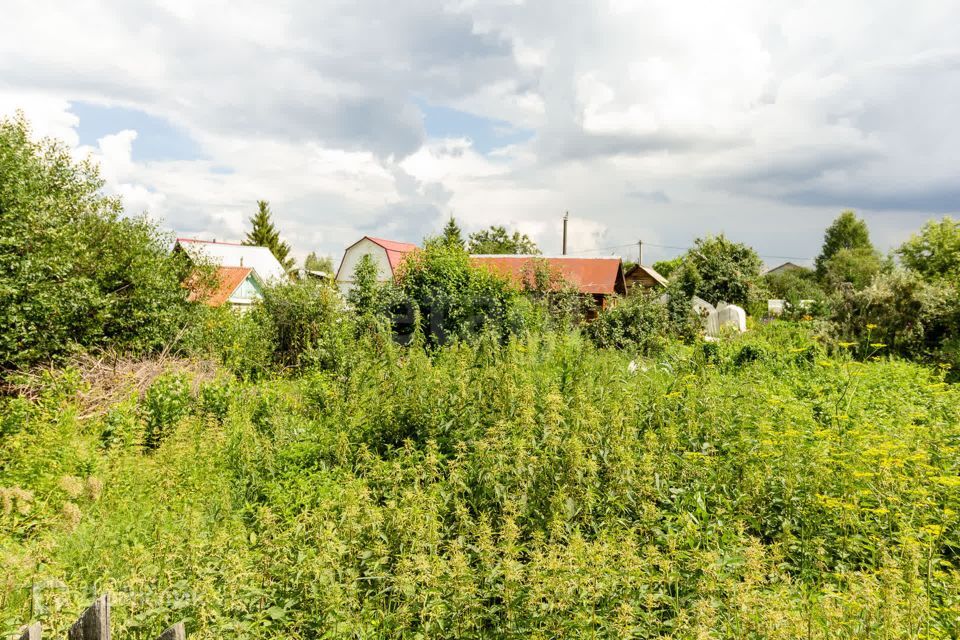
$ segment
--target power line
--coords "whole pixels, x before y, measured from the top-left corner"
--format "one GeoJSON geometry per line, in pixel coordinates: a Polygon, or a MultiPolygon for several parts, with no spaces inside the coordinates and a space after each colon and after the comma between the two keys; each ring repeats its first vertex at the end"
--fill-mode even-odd
{"type": "MultiPolygon", "coordinates": [[[[611,250],[636,247],[637,243],[626,244],[571,252],[567,254],[576,254],[607,251],[611,250]]],[[[663,245],[644,241],[642,246],[645,246],[682,251],[688,251],[695,247],[687,246],[663,245]]],[[[814,257],[803,257],[762,254],[758,254],[759,257],[777,259],[803,261],[813,261],[814,257]]]]}

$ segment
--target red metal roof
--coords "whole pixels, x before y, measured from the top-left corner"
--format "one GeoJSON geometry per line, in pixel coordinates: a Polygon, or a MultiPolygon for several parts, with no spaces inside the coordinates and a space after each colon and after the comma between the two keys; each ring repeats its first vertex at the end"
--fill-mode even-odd
{"type": "Polygon", "coordinates": [[[191,286],[188,282],[187,287],[191,289],[188,299],[192,301],[199,300],[212,307],[218,307],[225,303],[230,297],[252,272],[252,267],[218,267],[217,274],[218,286],[213,291],[207,292],[191,286]]]}
{"type": "Polygon", "coordinates": [[[367,236],[364,237],[381,247],[386,251],[391,270],[396,273],[397,269],[405,256],[409,253],[418,249],[417,245],[411,243],[401,242],[367,236]]]}
{"type": "Polygon", "coordinates": [[[495,273],[506,277],[517,284],[523,284],[525,279],[529,278],[537,261],[543,261],[553,270],[558,273],[570,284],[576,287],[580,293],[609,295],[614,294],[626,295],[626,288],[620,258],[604,258],[548,257],[524,255],[475,255],[470,258],[474,265],[485,267],[495,273]]]}

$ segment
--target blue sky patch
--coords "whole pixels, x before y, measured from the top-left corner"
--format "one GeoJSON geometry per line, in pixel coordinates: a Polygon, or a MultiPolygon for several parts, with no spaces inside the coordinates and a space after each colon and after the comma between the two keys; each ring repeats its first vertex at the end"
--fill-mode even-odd
{"type": "Polygon", "coordinates": [[[183,130],[175,126],[165,119],[134,109],[115,106],[105,106],[78,101],[71,102],[71,110],[79,119],[78,133],[81,144],[95,147],[99,138],[127,129],[131,129],[137,131],[137,137],[132,146],[132,159],[137,162],[164,160],[196,160],[204,157],[198,144],[183,130]]]}
{"type": "Polygon", "coordinates": [[[426,133],[430,138],[453,138],[458,137],[469,138],[478,152],[486,154],[495,149],[527,141],[534,136],[533,130],[518,128],[505,121],[478,116],[453,108],[431,104],[417,99],[417,105],[423,114],[426,133]]]}

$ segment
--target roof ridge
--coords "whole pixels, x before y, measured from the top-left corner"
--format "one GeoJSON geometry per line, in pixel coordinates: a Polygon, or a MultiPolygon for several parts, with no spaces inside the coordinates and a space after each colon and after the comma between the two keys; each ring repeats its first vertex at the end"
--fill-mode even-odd
{"type": "Polygon", "coordinates": [[[622,256],[582,256],[560,255],[524,254],[470,254],[470,258],[530,258],[553,259],[593,260],[622,260],[622,256]]]}
{"type": "Polygon", "coordinates": [[[244,246],[254,248],[267,248],[260,245],[247,245],[243,243],[218,241],[214,240],[206,240],[193,238],[177,237],[175,242],[188,242],[206,244],[212,244],[234,246],[244,246]]]}

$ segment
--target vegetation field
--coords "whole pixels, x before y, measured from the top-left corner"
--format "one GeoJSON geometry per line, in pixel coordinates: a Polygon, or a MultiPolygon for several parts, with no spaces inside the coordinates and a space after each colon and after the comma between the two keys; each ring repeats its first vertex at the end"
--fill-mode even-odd
{"type": "Polygon", "coordinates": [[[876,354],[858,362],[842,347],[826,349],[800,324],[780,322],[719,343],[671,343],[655,358],[598,348],[574,331],[426,348],[416,342],[404,348],[374,334],[360,339],[332,366],[295,377],[244,383],[214,368],[172,360],[112,367],[91,361],[21,379],[21,393],[4,405],[0,449],[0,623],[6,633],[32,617],[62,631],[97,590],[113,592],[116,637],[150,638],[175,619],[186,618],[191,638],[562,637],[675,638],[948,638],[960,635],[960,389],[943,381],[943,371],[876,354]]]}

